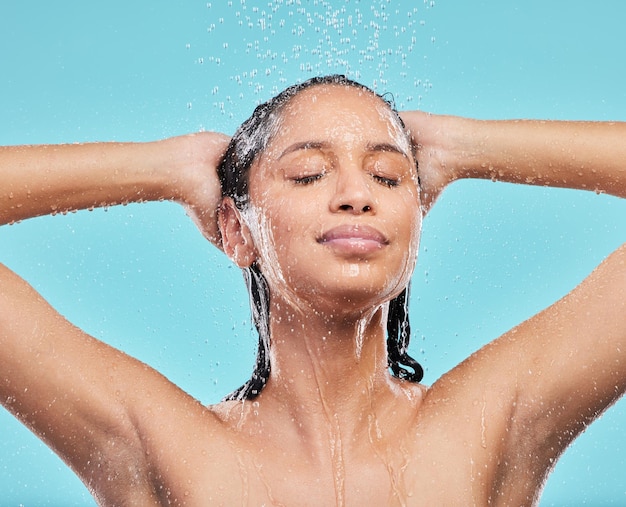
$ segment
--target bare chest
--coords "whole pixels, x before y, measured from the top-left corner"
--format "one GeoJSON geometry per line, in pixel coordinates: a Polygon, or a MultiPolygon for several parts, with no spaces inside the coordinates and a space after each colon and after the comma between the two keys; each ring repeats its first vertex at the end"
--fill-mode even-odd
{"type": "Polygon", "coordinates": [[[414,421],[381,438],[373,431],[349,442],[344,438],[332,438],[327,446],[314,452],[291,432],[276,425],[260,425],[257,432],[241,432],[236,425],[208,425],[199,420],[189,420],[187,425],[178,425],[177,431],[157,435],[153,441],[150,485],[154,486],[155,504],[166,505],[288,506],[327,505],[347,506],[376,505],[419,506],[446,505],[533,505],[540,483],[526,479],[519,461],[514,463],[515,473],[506,473],[507,454],[502,452],[503,432],[496,425],[485,426],[480,407],[472,413],[473,404],[464,410],[446,410],[446,404],[440,404],[414,421]]]}
{"type": "MultiPolygon", "coordinates": [[[[372,447],[372,452],[355,457],[336,454],[322,467],[311,458],[291,448],[264,448],[262,452],[238,451],[217,461],[189,460],[187,471],[172,481],[172,476],[166,479],[169,502],[175,500],[184,505],[305,506],[334,505],[341,506],[382,505],[397,506],[468,505],[486,505],[488,501],[489,477],[486,469],[482,471],[464,449],[454,448],[453,443],[437,449],[432,443],[422,449],[403,441],[393,448],[383,449],[372,447]]],[[[363,443],[367,448],[372,443],[363,443]]]]}

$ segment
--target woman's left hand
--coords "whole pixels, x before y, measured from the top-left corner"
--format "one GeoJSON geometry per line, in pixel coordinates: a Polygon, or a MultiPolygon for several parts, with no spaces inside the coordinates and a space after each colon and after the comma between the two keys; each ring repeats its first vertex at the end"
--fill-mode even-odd
{"type": "Polygon", "coordinates": [[[429,210],[445,187],[457,178],[455,170],[456,166],[457,138],[463,140],[462,131],[466,122],[471,121],[460,117],[435,115],[419,111],[402,111],[401,116],[416,148],[416,153],[420,183],[422,207],[425,213],[429,210]]]}

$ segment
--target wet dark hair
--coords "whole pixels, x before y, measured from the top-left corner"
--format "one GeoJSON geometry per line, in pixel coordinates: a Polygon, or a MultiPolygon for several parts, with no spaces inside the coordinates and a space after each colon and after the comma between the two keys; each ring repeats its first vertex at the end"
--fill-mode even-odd
{"type": "MultiPolygon", "coordinates": [[[[258,156],[263,153],[279,128],[284,107],[300,92],[315,86],[326,85],[337,85],[353,87],[381,98],[394,114],[399,124],[404,128],[403,123],[392,102],[365,86],[342,75],[331,75],[312,78],[306,81],[289,87],[268,101],[256,107],[252,115],[236,131],[218,167],[218,172],[223,196],[232,198],[237,208],[242,209],[248,204],[249,195],[248,186],[250,168],[258,156]]],[[[252,376],[245,384],[224,398],[224,400],[237,400],[252,399],[260,393],[269,378],[270,370],[269,288],[266,280],[255,261],[250,267],[243,269],[244,277],[249,293],[253,321],[259,335],[256,363],[252,376]]],[[[396,377],[415,382],[422,381],[423,369],[407,352],[410,339],[410,328],[408,312],[408,297],[409,291],[408,286],[389,303],[387,326],[387,348],[389,368],[396,377]]]]}

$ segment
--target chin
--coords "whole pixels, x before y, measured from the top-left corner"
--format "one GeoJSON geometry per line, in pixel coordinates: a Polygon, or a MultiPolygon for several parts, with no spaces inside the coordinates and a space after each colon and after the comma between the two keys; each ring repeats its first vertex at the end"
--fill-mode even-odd
{"type": "Polygon", "coordinates": [[[407,285],[411,277],[406,265],[403,269],[398,269],[395,275],[390,276],[389,265],[376,264],[361,262],[346,262],[305,274],[293,272],[292,276],[288,276],[272,288],[272,292],[282,294],[281,299],[285,299],[298,306],[303,303],[308,307],[324,313],[365,312],[386,303],[398,295],[407,285]]]}
{"type": "Polygon", "coordinates": [[[337,315],[354,315],[359,316],[370,312],[387,303],[401,292],[402,289],[392,290],[388,287],[375,287],[344,283],[344,284],[332,286],[326,286],[322,289],[310,292],[302,296],[307,298],[310,306],[323,313],[331,313],[337,315]]]}

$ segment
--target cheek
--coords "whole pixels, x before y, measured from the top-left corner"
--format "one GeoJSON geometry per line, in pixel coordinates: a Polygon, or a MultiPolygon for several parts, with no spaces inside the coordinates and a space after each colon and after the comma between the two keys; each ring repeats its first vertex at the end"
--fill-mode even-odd
{"type": "Polygon", "coordinates": [[[292,264],[296,262],[299,256],[295,250],[300,242],[294,241],[303,236],[302,223],[297,218],[298,214],[283,200],[275,200],[271,206],[257,207],[251,206],[246,215],[246,220],[248,224],[262,270],[266,275],[275,279],[284,280],[286,275],[290,270],[292,264]]]}
{"type": "Polygon", "coordinates": [[[422,215],[418,204],[414,197],[410,196],[401,200],[400,206],[395,208],[395,215],[397,227],[396,231],[397,235],[398,244],[406,257],[407,270],[413,271],[416,261],[420,244],[422,224],[422,215]]]}
{"type": "Polygon", "coordinates": [[[409,257],[413,268],[416,262],[420,245],[422,226],[422,217],[421,210],[418,209],[416,213],[411,217],[411,224],[410,229],[406,232],[409,236],[410,240],[409,249],[409,257]]]}
{"type": "Polygon", "coordinates": [[[418,242],[421,231],[422,223],[422,215],[420,205],[413,192],[406,192],[398,198],[388,201],[385,205],[389,211],[388,215],[390,220],[396,225],[398,234],[408,239],[411,238],[418,242]]]}
{"type": "Polygon", "coordinates": [[[413,217],[412,233],[412,237],[413,247],[417,249],[419,248],[420,241],[421,237],[422,225],[422,214],[419,208],[413,217]]]}

